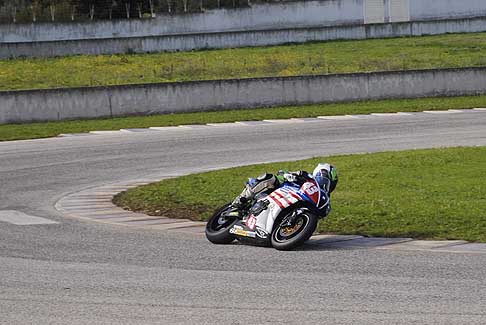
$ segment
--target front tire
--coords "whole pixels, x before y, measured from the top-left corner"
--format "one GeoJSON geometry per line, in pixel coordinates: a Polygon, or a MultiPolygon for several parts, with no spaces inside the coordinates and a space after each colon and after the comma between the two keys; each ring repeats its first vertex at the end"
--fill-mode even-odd
{"type": "Polygon", "coordinates": [[[292,226],[284,226],[282,222],[276,227],[272,233],[271,239],[271,243],[274,248],[278,250],[288,251],[300,246],[311,237],[317,227],[318,219],[315,215],[307,211],[299,214],[292,226]]]}
{"type": "Polygon", "coordinates": [[[205,233],[207,239],[211,242],[215,244],[228,244],[234,241],[235,237],[229,233],[230,230],[233,226],[238,220],[237,218],[224,216],[224,213],[230,210],[231,204],[227,204],[216,211],[207,223],[205,233]]]}

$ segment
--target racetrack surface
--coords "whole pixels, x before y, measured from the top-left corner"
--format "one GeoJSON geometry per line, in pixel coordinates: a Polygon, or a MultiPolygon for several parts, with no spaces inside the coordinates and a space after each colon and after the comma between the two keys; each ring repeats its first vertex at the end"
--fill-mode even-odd
{"type": "Polygon", "coordinates": [[[67,194],[90,187],[148,176],[170,176],[218,168],[262,162],[290,160],[335,154],[467,145],[486,145],[486,111],[466,111],[458,113],[434,114],[421,113],[399,116],[361,116],[347,119],[257,123],[175,128],[143,132],[118,132],[84,136],[0,143],[0,210],[13,210],[58,222],[54,224],[17,225],[0,221],[0,322],[5,323],[247,323],[280,322],[299,323],[482,323],[486,317],[484,309],[486,288],[485,269],[486,255],[440,252],[346,249],[307,246],[295,252],[281,252],[271,249],[237,245],[215,246],[200,238],[190,235],[91,223],[63,217],[53,207],[57,200],[67,194]]]}

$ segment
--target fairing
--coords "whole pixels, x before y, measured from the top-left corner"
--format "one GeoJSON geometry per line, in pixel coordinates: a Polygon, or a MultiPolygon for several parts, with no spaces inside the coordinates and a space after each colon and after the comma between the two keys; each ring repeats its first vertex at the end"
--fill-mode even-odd
{"type": "Polygon", "coordinates": [[[233,227],[230,232],[236,236],[250,238],[259,241],[267,241],[272,233],[275,221],[282,211],[300,202],[302,202],[313,210],[318,215],[324,216],[329,211],[329,199],[327,193],[319,188],[318,184],[313,180],[309,180],[300,187],[296,184],[292,183],[285,183],[269,195],[261,197],[255,205],[259,204],[267,206],[264,210],[258,213],[252,213],[233,227]]]}

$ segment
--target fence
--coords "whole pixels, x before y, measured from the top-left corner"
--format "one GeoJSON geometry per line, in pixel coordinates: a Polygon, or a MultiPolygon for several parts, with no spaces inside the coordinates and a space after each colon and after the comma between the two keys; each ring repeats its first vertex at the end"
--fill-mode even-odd
{"type": "Polygon", "coordinates": [[[329,75],[204,81],[101,87],[0,92],[0,124],[40,121],[123,116],[138,114],[149,114],[246,108],[270,106],[293,105],[379,99],[486,94],[486,68],[467,68],[465,69],[448,69],[329,75]]]}
{"type": "Polygon", "coordinates": [[[77,0],[0,0],[0,24],[12,23],[51,22],[83,21],[98,20],[126,19],[135,18],[141,19],[148,18],[154,18],[161,13],[175,13],[202,12],[208,9],[223,8],[237,8],[248,7],[254,2],[270,2],[273,0],[117,0],[93,0],[89,1],[77,0]]]}
{"type": "MultiPolygon", "coordinates": [[[[145,19],[154,18],[163,13],[175,14],[193,12],[203,12],[210,9],[225,8],[242,8],[249,7],[256,3],[274,3],[305,2],[310,0],[155,0],[0,0],[0,24],[17,23],[62,22],[130,19],[145,19]]],[[[365,23],[378,23],[414,20],[464,18],[486,15],[486,1],[480,0],[351,0],[354,4],[362,7],[365,23]]],[[[348,0],[320,0],[320,2],[339,6],[348,0]]],[[[346,10],[345,5],[342,10],[346,10]]]]}

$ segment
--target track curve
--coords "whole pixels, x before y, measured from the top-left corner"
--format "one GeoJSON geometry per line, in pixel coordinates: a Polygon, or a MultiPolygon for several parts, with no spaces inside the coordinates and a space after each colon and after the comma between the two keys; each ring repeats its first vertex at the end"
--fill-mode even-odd
{"type": "Polygon", "coordinates": [[[2,277],[0,296],[2,319],[8,322],[136,323],[177,322],[224,323],[303,322],[307,323],[394,322],[480,323],[486,315],[484,309],[486,286],[484,266],[486,259],[483,255],[416,252],[347,250],[319,248],[287,253],[266,249],[238,246],[218,247],[191,236],[94,224],[65,218],[52,207],[61,196],[90,187],[147,176],[165,176],[254,163],[297,159],[334,154],[466,145],[486,145],[486,111],[465,111],[456,113],[436,114],[419,113],[403,116],[364,116],[341,120],[318,120],[175,128],[160,131],[110,134],[0,143],[0,210],[13,210],[59,222],[55,224],[22,226],[1,222],[0,233],[0,270],[2,277]]]}

